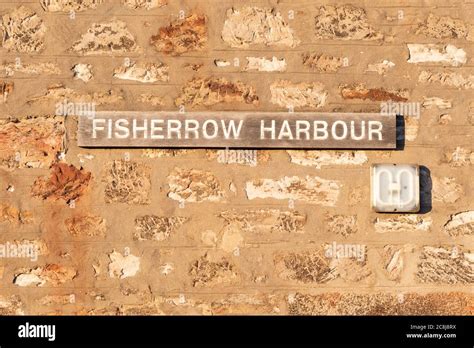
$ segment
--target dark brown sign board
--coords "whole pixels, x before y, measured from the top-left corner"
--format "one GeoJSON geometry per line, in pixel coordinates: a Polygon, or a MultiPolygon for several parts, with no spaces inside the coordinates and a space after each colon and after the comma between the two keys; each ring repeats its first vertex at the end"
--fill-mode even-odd
{"type": "Polygon", "coordinates": [[[78,135],[78,145],[82,147],[169,147],[188,148],[193,147],[216,148],[289,148],[338,149],[396,149],[396,116],[371,113],[275,112],[179,112],[99,111],[90,116],[83,115],[79,116],[78,135]]]}

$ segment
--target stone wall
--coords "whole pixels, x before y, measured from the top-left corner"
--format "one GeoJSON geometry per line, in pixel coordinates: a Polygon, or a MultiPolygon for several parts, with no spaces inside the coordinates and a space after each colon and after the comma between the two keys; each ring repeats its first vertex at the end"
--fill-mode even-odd
{"type": "Polygon", "coordinates": [[[272,1],[70,0],[1,1],[0,92],[0,244],[35,244],[40,255],[36,261],[18,257],[0,258],[0,314],[390,314],[472,314],[474,306],[473,202],[474,70],[474,3],[465,1],[394,1],[350,2],[272,1]],[[421,117],[405,117],[405,148],[401,151],[308,151],[258,150],[255,162],[242,153],[211,150],[117,149],[88,149],[76,147],[76,117],[56,115],[61,103],[95,103],[97,110],[209,110],[285,111],[290,104],[297,111],[379,112],[381,101],[421,103],[421,117]],[[369,168],[371,163],[416,163],[423,166],[423,214],[377,214],[369,208],[369,168]],[[359,257],[328,258],[327,250],[341,245],[358,247],[359,257]]]}

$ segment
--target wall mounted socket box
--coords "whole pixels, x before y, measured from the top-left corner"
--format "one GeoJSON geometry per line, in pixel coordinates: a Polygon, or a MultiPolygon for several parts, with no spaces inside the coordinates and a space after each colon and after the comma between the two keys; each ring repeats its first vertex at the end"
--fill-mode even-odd
{"type": "Polygon", "coordinates": [[[371,166],[371,207],[377,212],[418,212],[420,209],[420,189],[419,166],[411,164],[375,164],[371,166]]]}

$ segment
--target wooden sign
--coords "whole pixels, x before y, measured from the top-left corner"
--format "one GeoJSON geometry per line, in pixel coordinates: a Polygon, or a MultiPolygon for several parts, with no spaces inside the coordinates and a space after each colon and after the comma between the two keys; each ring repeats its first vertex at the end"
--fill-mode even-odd
{"type": "Polygon", "coordinates": [[[262,112],[188,112],[184,113],[174,112],[94,112],[94,116],[79,116],[78,137],[78,145],[84,147],[174,147],[185,148],[194,147],[217,148],[298,148],[329,149],[396,149],[396,117],[370,113],[262,112]]]}

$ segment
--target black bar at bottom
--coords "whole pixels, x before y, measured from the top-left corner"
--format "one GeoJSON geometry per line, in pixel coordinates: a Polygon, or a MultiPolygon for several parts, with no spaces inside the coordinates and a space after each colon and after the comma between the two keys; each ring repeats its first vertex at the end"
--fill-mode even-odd
{"type": "Polygon", "coordinates": [[[220,345],[241,344],[285,344],[293,346],[305,344],[346,345],[374,344],[381,345],[447,345],[451,347],[473,347],[474,339],[473,317],[449,317],[445,316],[427,317],[408,317],[404,316],[392,317],[341,317],[327,316],[321,317],[245,316],[196,317],[192,316],[113,317],[45,316],[13,316],[0,318],[0,347],[5,348],[15,345],[69,345],[73,344],[104,345],[130,345],[134,347],[146,343],[154,343],[160,345],[180,344],[201,345],[216,344],[220,345]],[[52,328],[42,325],[54,325],[54,340],[52,340],[52,328]],[[24,336],[40,335],[47,337],[19,337],[19,334],[24,336]]]}

